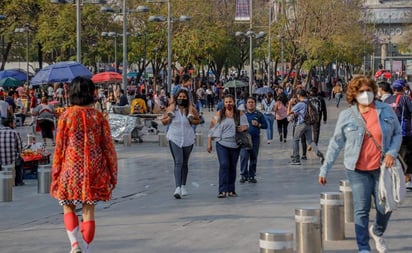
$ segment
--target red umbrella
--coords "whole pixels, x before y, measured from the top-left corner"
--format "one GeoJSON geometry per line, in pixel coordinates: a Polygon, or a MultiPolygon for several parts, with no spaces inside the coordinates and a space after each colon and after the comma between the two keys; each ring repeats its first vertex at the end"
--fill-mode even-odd
{"type": "Polygon", "coordinates": [[[375,73],[375,78],[384,77],[382,78],[390,79],[392,77],[392,73],[391,75],[390,70],[381,69],[379,70],[375,73]]]}
{"type": "Polygon", "coordinates": [[[92,81],[96,83],[109,82],[123,81],[122,80],[122,75],[116,72],[103,72],[96,74],[92,77],[92,81]]]}

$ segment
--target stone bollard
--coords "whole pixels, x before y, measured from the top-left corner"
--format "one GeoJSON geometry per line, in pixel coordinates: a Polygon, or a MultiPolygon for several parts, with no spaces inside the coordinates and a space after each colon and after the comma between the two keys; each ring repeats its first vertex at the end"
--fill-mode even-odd
{"type": "Polygon", "coordinates": [[[3,202],[11,202],[12,200],[12,184],[14,184],[13,178],[12,177],[12,173],[9,171],[0,171],[0,201],[3,202]]]}
{"type": "Polygon", "coordinates": [[[196,143],[195,141],[196,146],[203,146],[204,140],[204,138],[203,133],[196,133],[196,143]]]}
{"type": "Polygon", "coordinates": [[[39,165],[38,168],[37,172],[38,186],[38,193],[42,194],[46,193],[50,193],[51,175],[51,164],[47,164],[45,165],[39,165]]]}
{"type": "Polygon", "coordinates": [[[296,247],[297,253],[322,253],[323,251],[322,231],[321,216],[321,209],[295,209],[295,214],[296,232],[295,236],[296,238],[296,247]]]}
{"type": "Polygon", "coordinates": [[[159,138],[159,146],[164,147],[168,146],[168,142],[166,137],[166,133],[160,133],[158,134],[159,138]]]}
{"type": "Polygon", "coordinates": [[[260,238],[259,242],[260,248],[260,253],[293,253],[293,232],[280,230],[267,230],[269,231],[264,231],[260,232],[260,238]]]}
{"type": "Polygon", "coordinates": [[[339,192],[325,192],[321,193],[321,197],[320,202],[322,209],[322,223],[323,239],[328,241],[341,240],[345,240],[345,226],[344,213],[343,198],[343,194],[339,192]]]}
{"type": "Polygon", "coordinates": [[[353,223],[354,221],[354,211],[353,200],[353,196],[349,181],[347,180],[341,180],[340,182],[339,191],[343,193],[344,203],[344,214],[345,222],[348,223],[353,223]]]}
{"type": "Polygon", "coordinates": [[[9,171],[11,173],[12,177],[12,183],[11,181],[12,186],[15,186],[15,182],[16,172],[14,162],[13,164],[7,165],[1,165],[2,170],[5,171],[9,171]]]}
{"type": "Polygon", "coordinates": [[[132,140],[131,135],[131,133],[127,133],[123,135],[123,143],[125,147],[130,147],[131,145],[131,138],[132,140]]]}

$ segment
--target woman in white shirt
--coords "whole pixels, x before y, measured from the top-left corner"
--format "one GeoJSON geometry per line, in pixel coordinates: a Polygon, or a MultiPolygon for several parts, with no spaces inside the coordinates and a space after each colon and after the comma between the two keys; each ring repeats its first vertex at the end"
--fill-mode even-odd
{"type": "MultiPolygon", "coordinates": [[[[195,134],[192,125],[199,124],[200,120],[197,111],[191,106],[193,112],[189,112],[189,96],[188,91],[184,89],[180,89],[174,97],[177,106],[173,105],[175,108],[174,117],[170,118],[166,112],[161,122],[164,125],[168,125],[168,130],[166,136],[169,142],[169,146],[174,160],[174,172],[176,188],[174,194],[175,199],[179,199],[187,194],[186,184],[188,172],[188,161],[193,148],[193,145],[195,141],[195,134]],[[193,117],[188,118],[189,113],[193,114],[193,117]]],[[[172,108],[169,108],[165,111],[169,112],[172,108]]]]}

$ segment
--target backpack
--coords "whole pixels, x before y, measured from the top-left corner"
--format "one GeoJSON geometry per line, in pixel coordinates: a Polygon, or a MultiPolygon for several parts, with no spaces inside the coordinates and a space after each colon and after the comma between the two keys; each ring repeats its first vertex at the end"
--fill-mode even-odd
{"type": "Polygon", "coordinates": [[[321,114],[322,109],[321,105],[321,102],[319,98],[317,97],[313,97],[309,99],[310,103],[312,103],[315,107],[317,110],[320,116],[321,114]]]}
{"type": "Polygon", "coordinates": [[[305,102],[306,106],[304,118],[304,122],[308,125],[312,125],[319,122],[319,118],[320,120],[318,109],[310,102],[305,102]]]}

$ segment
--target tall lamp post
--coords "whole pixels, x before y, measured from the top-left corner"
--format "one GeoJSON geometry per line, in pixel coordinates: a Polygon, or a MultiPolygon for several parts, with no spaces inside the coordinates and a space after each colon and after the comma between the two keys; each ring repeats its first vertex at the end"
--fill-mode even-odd
{"type": "MultiPolygon", "coordinates": [[[[81,63],[81,4],[88,4],[86,3],[95,4],[104,4],[108,1],[104,0],[90,0],[92,1],[83,0],[82,2],[79,0],[75,0],[76,2],[76,61],[80,63],[81,63]]],[[[71,0],[50,0],[50,2],[56,4],[61,4],[72,3],[75,1],[71,0]]]]}
{"type": "MultiPolygon", "coordinates": [[[[122,5],[122,9],[120,10],[123,17],[123,30],[122,34],[123,38],[123,54],[122,82],[122,89],[126,91],[127,85],[127,71],[128,61],[127,56],[128,58],[127,51],[127,16],[128,14],[134,12],[140,13],[149,11],[149,8],[145,6],[139,6],[135,9],[127,9],[126,0],[123,0],[122,5]]],[[[112,13],[116,12],[110,7],[102,7],[101,10],[103,12],[112,12],[112,13]]]]}
{"type": "Polygon", "coordinates": [[[114,47],[115,63],[115,72],[118,72],[118,62],[117,45],[117,39],[121,34],[114,32],[102,32],[101,35],[103,37],[110,37],[114,38],[114,47]]]}
{"type": "Polygon", "coordinates": [[[26,33],[26,62],[26,81],[28,85],[29,83],[29,46],[30,40],[29,33],[30,31],[29,26],[27,23],[24,27],[20,28],[16,28],[14,32],[17,33],[26,33]]]}
{"type": "Polygon", "coordinates": [[[173,21],[178,21],[182,22],[189,21],[191,18],[187,16],[183,15],[178,18],[172,18],[171,15],[171,1],[169,0],[147,0],[147,2],[155,3],[156,2],[160,3],[163,2],[167,2],[168,15],[167,18],[163,16],[150,16],[149,19],[150,22],[165,22],[166,19],[167,21],[168,42],[167,61],[167,92],[171,92],[172,72],[172,29],[171,25],[173,21]]]}
{"type": "Polygon", "coordinates": [[[237,37],[248,37],[249,39],[249,63],[250,67],[249,80],[249,95],[253,94],[252,93],[252,89],[254,76],[253,71],[253,39],[258,39],[263,38],[266,34],[265,32],[261,31],[258,33],[256,33],[252,30],[250,30],[245,33],[243,32],[236,32],[235,35],[237,37]]]}

